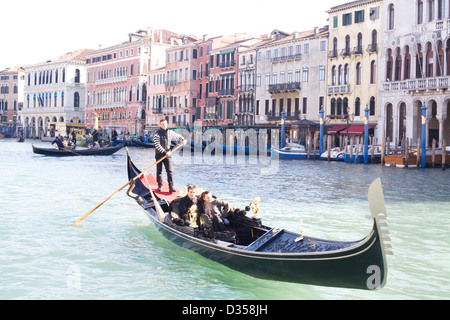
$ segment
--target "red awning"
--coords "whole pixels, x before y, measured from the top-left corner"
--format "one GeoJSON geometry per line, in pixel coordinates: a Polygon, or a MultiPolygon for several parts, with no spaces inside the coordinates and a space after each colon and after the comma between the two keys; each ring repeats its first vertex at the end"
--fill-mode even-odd
{"type": "Polygon", "coordinates": [[[347,128],[347,126],[332,126],[327,128],[327,133],[330,134],[336,134],[343,130],[347,128]]]}
{"type": "MultiPolygon", "coordinates": [[[[349,126],[348,133],[350,135],[360,135],[364,134],[365,128],[365,126],[351,126],[350,128],[349,126]]],[[[340,133],[345,134],[346,134],[346,130],[345,130],[340,133]]],[[[373,128],[373,126],[369,126],[369,129],[373,128]]]]}

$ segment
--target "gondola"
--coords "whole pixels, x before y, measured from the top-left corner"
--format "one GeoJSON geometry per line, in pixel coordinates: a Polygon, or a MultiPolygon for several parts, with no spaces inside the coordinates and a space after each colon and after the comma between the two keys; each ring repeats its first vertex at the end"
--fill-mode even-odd
{"type": "Polygon", "coordinates": [[[60,150],[56,148],[46,148],[36,147],[33,143],[32,147],[35,154],[39,154],[49,156],[89,156],[93,155],[102,156],[106,156],[111,155],[117,152],[125,146],[122,144],[115,146],[106,147],[98,149],[84,149],[86,148],[80,149],[70,150],[68,149],[64,150],[60,150]]]}
{"type": "Polygon", "coordinates": [[[132,140],[132,145],[139,147],[148,148],[154,148],[154,143],[145,142],[137,140],[132,140]]]}
{"type": "MultiPolygon", "coordinates": [[[[369,290],[383,287],[387,280],[387,264],[385,256],[386,251],[383,236],[386,232],[380,229],[380,218],[378,213],[385,212],[383,196],[379,179],[374,182],[369,189],[369,202],[371,206],[373,225],[371,232],[363,240],[347,242],[323,240],[292,232],[284,229],[265,226],[257,219],[240,214],[234,214],[228,217],[231,227],[236,233],[236,239],[229,241],[204,235],[201,230],[176,224],[168,212],[168,205],[177,195],[156,191],[156,179],[152,174],[142,175],[131,184],[127,194],[134,198],[157,228],[166,238],[180,246],[194,251],[205,257],[253,277],[271,280],[322,286],[337,287],[369,290]]],[[[141,173],[127,153],[128,162],[127,167],[129,181],[141,173]]]]}

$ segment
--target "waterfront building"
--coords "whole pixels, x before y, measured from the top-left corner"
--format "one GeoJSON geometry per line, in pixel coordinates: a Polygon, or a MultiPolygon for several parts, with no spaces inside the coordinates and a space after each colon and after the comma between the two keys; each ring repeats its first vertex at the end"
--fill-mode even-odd
{"type": "Polygon", "coordinates": [[[229,36],[222,36],[208,39],[198,44],[199,50],[199,89],[197,113],[200,117],[197,125],[208,127],[220,127],[229,126],[237,124],[236,112],[237,96],[238,55],[240,51],[260,41],[246,34],[237,34],[229,36]]]}
{"type": "Polygon", "coordinates": [[[171,128],[175,126],[174,122],[170,123],[170,118],[165,115],[169,112],[167,109],[165,91],[166,93],[166,70],[165,66],[152,70],[149,70],[147,84],[148,84],[147,95],[147,107],[146,128],[150,134],[159,129],[159,121],[164,118],[168,121],[168,124],[171,128]]]}
{"type": "Polygon", "coordinates": [[[238,62],[239,60],[238,69],[238,81],[237,85],[238,97],[238,104],[236,108],[237,126],[240,127],[249,127],[254,126],[255,122],[256,92],[256,62],[257,46],[259,46],[261,42],[260,42],[255,45],[244,49],[239,53],[238,62]]]}
{"type": "Polygon", "coordinates": [[[275,29],[256,49],[256,75],[255,79],[256,91],[255,126],[270,127],[279,126],[281,119],[281,113],[285,111],[286,129],[291,140],[298,142],[297,130],[290,130],[291,126],[303,119],[314,122],[319,123],[320,112],[320,106],[326,104],[326,78],[327,60],[328,26],[303,32],[295,32],[291,34],[275,29]]]}
{"type": "Polygon", "coordinates": [[[162,67],[166,62],[166,49],[177,44],[176,42],[182,38],[179,34],[166,30],[148,30],[139,30],[135,33],[130,33],[127,41],[105,48],[101,48],[90,53],[86,56],[87,71],[86,124],[89,129],[93,128],[97,117],[100,130],[105,136],[109,136],[112,128],[116,128],[120,134],[143,135],[146,127],[147,89],[148,71],[162,67]]]}
{"type": "Polygon", "coordinates": [[[381,37],[383,10],[383,0],[359,0],[333,7],[329,11],[329,42],[327,104],[325,108],[326,121],[329,133],[336,133],[347,134],[347,128],[351,127],[349,134],[359,135],[363,134],[364,128],[365,108],[369,108],[369,125],[373,136],[378,118],[379,61],[380,51],[379,45],[381,37]]]}
{"type": "Polygon", "coordinates": [[[380,110],[378,122],[378,139],[389,138],[391,142],[396,141],[400,142],[403,138],[411,138],[414,145],[422,135],[422,107],[426,106],[426,143],[428,147],[435,138],[441,147],[444,138],[448,142],[450,138],[450,121],[448,117],[450,110],[449,106],[450,98],[449,88],[450,84],[450,1],[411,0],[390,0],[383,3],[382,11],[385,17],[382,30],[382,43],[380,77],[381,86],[380,91],[380,110]]]}
{"type": "Polygon", "coordinates": [[[22,112],[22,122],[25,136],[42,139],[51,139],[54,132],[63,134],[65,135],[70,124],[75,125],[84,126],[85,122],[86,56],[89,53],[90,49],[81,49],[76,51],[68,53],[60,57],[24,67],[25,71],[24,78],[25,83],[24,88],[24,100],[22,112]]]}
{"type": "Polygon", "coordinates": [[[198,96],[198,81],[196,81],[196,74],[198,70],[198,50],[196,38],[192,37],[182,39],[183,42],[172,48],[166,49],[165,84],[165,98],[167,102],[163,108],[159,109],[162,114],[166,117],[170,128],[183,128],[188,129],[193,128],[196,118],[196,103],[198,96]]]}
{"type": "Polygon", "coordinates": [[[21,111],[23,107],[24,86],[25,80],[24,69],[21,67],[13,67],[15,68],[10,68],[0,71],[0,118],[1,134],[6,134],[9,136],[15,135],[19,127],[21,127],[21,111]]]}

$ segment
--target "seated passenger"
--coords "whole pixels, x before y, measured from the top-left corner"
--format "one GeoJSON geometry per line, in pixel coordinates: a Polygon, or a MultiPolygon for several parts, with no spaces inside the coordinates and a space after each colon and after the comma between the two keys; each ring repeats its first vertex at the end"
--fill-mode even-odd
{"type": "Polygon", "coordinates": [[[225,201],[219,200],[215,197],[208,191],[206,191],[201,194],[197,205],[200,216],[200,222],[204,221],[206,217],[212,222],[213,231],[216,232],[225,231],[226,227],[229,223],[227,219],[226,219],[230,209],[229,203],[225,201]],[[206,216],[202,218],[202,214],[206,216]]]}
{"type": "Polygon", "coordinates": [[[189,210],[193,205],[197,204],[197,186],[191,184],[187,186],[187,193],[184,197],[176,199],[171,203],[170,208],[170,212],[173,212],[177,214],[178,218],[184,220],[184,225],[189,225],[190,223],[188,215],[189,210]]]}

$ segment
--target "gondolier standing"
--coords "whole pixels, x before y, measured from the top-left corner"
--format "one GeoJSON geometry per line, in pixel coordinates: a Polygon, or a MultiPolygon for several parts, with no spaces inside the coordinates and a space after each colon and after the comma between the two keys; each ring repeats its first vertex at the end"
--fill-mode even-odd
{"type": "Polygon", "coordinates": [[[167,155],[167,157],[157,164],[157,173],[158,191],[162,191],[162,166],[164,165],[167,174],[167,178],[169,186],[169,192],[174,192],[176,191],[173,186],[173,177],[171,165],[171,151],[170,153],[171,142],[174,141],[186,143],[186,140],[180,135],[168,129],[168,122],[163,118],[160,122],[160,129],[156,132],[154,136],[155,154],[156,162],[162,158],[167,155]]]}

